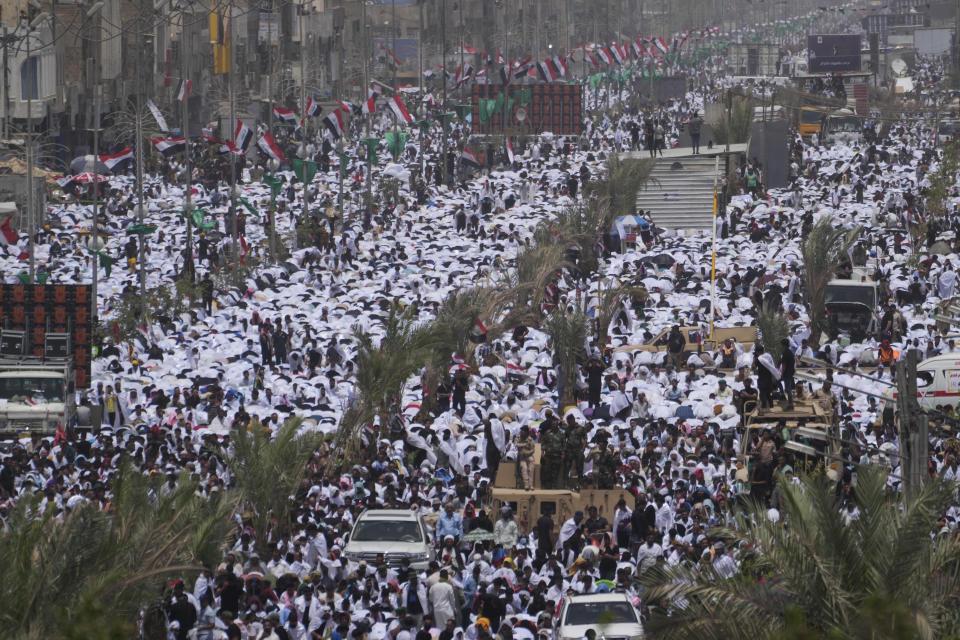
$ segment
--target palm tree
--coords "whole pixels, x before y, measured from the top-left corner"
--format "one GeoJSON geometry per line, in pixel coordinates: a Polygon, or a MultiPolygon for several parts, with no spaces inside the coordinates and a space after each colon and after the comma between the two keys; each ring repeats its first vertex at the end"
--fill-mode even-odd
{"type": "Polygon", "coordinates": [[[763,309],[758,313],[756,322],[765,351],[778,361],[781,354],[781,340],[789,337],[790,333],[788,320],[782,313],[765,304],[763,309]]]}
{"type": "Polygon", "coordinates": [[[166,580],[194,572],[219,561],[232,526],[230,515],[236,503],[229,494],[198,495],[198,484],[184,472],[171,492],[162,487],[164,475],[145,476],[123,463],[113,481],[113,497],[109,510],[102,511],[94,504],[84,502],[56,517],[53,505],[43,506],[43,493],[23,496],[8,518],[0,542],[0,621],[9,637],[20,638],[82,637],[109,640],[134,637],[136,614],[143,607],[157,604],[166,580]]]}
{"type": "Polygon", "coordinates": [[[811,637],[796,630],[805,625],[821,638],[918,638],[957,637],[957,607],[960,602],[960,544],[953,534],[930,535],[938,529],[937,521],[952,502],[953,485],[938,479],[929,481],[907,505],[896,501],[887,490],[887,472],[876,468],[861,468],[852,499],[860,516],[847,524],[834,484],[823,472],[804,478],[799,485],[780,483],[781,519],[772,522],[764,505],[751,503],[736,520],[736,528],[711,531],[712,535],[727,538],[728,545],[754,549],[753,557],[745,558],[737,575],[724,580],[708,565],[699,570],[685,565],[652,567],[641,578],[652,616],[647,625],[651,634],[667,639],[699,639],[811,637]]]}
{"type": "Polygon", "coordinates": [[[820,337],[827,327],[825,311],[825,291],[837,268],[846,257],[847,251],[861,234],[859,226],[847,231],[839,227],[835,228],[829,218],[823,217],[814,225],[803,247],[803,256],[806,292],[806,302],[810,319],[811,347],[816,348],[820,345],[820,337]]]}
{"type": "Polygon", "coordinates": [[[754,106],[752,100],[745,97],[737,96],[733,101],[729,111],[724,111],[720,121],[712,127],[714,142],[721,145],[741,143],[746,142],[750,134],[750,130],[754,116],[754,106]]]}
{"type": "Polygon", "coordinates": [[[232,473],[233,487],[238,491],[245,515],[254,529],[256,542],[260,551],[265,551],[270,531],[289,532],[291,527],[289,501],[303,479],[308,462],[321,443],[323,437],[316,432],[298,433],[302,420],[296,417],[287,419],[273,434],[254,419],[248,429],[239,429],[232,432],[232,448],[220,452],[220,456],[232,473]]]}
{"type": "Polygon", "coordinates": [[[614,218],[630,215],[635,211],[636,195],[638,191],[646,187],[649,181],[649,175],[656,163],[653,159],[646,158],[640,159],[621,159],[618,154],[611,154],[606,164],[606,172],[604,177],[594,183],[594,189],[600,199],[606,201],[609,208],[606,224],[600,229],[608,229],[614,218]]]}
{"type": "Polygon", "coordinates": [[[351,406],[346,409],[334,439],[334,449],[345,453],[340,457],[331,460],[331,464],[337,465],[356,458],[362,443],[361,430],[376,418],[380,419],[380,430],[385,430],[390,420],[397,412],[408,380],[416,373],[429,366],[439,369],[449,361],[450,353],[447,348],[452,342],[450,325],[442,323],[417,324],[415,311],[411,306],[403,310],[393,304],[383,324],[383,333],[378,343],[372,334],[357,327],[354,333],[357,344],[356,398],[351,406]]]}
{"type": "Polygon", "coordinates": [[[560,271],[572,266],[565,258],[565,248],[559,244],[541,243],[531,247],[525,248],[517,253],[515,267],[507,272],[503,272],[495,286],[498,293],[494,300],[494,305],[498,308],[505,309],[507,314],[502,323],[507,327],[523,324],[539,327],[542,317],[541,306],[544,300],[546,287],[556,282],[560,271]]]}
{"type": "Polygon", "coordinates": [[[585,316],[578,311],[568,312],[556,308],[545,320],[544,330],[550,337],[550,344],[553,355],[553,361],[556,368],[561,387],[558,401],[561,406],[572,404],[578,376],[579,366],[585,359],[585,350],[587,330],[585,316]]]}

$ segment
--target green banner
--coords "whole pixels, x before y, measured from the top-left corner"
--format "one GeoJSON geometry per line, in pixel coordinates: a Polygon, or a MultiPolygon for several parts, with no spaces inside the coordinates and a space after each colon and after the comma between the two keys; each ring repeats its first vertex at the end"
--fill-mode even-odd
{"type": "Polygon", "coordinates": [[[337,151],[340,163],[340,177],[343,178],[347,177],[348,167],[350,163],[349,158],[347,154],[343,152],[337,151]]]}
{"type": "Polygon", "coordinates": [[[377,150],[380,140],[379,138],[364,138],[360,140],[367,148],[367,162],[374,166],[378,166],[378,161],[377,150]]]}
{"type": "Polygon", "coordinates": [[[409,135],[407,132],[390,131],[385,134],[385,139],[389,150],[395,161],[402,154],[405,148],[409,135]]]}
{"type": "Polygon", "coordinates": [[[302,182],[306,184],[311,183],[317,172],[318,166],[316,162],[308,160],[303,160],[299,158],[293,158],[291,164],[296,177],[302,182]]]}
{"type": "Polygon", "coordinates": [[[472,112],[472,104],[457,104],[453,106],[457,116],[461,120],[465,120],[468,114],[472,112]]]}
{"type": "Polygon", "coordinates": [[[274,196],[278,195],[281,189],[282,185],[282,180],[279,178],[268,174],[264,174],[262,179],[270,188],[274,196]]]}
{"type": "Polygon", "coordinates": [[[514,96],[518,104],[522,106],[526,106],[531,102],[532,98],[532,89],[519,89],[514,91],[514,96]]]}

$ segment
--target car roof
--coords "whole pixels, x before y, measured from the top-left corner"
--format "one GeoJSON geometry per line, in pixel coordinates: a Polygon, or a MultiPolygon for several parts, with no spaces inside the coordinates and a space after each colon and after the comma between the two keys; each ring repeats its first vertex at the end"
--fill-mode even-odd
{"type": "Polygon", "coordinates": [[[368,509],[361,514],[359,518],[368,519],[401,520],[415,520],[419,517],[417,513],[409,510],[399,509],[368,509]]]}
{"type": "Polygon", "coordinates": [[[613,592],[586,594],[575,594],[568,597],[568,603],[593,602],[602,602],[625,601],[629,602],[629,598],[625,592],[615,591],[613,592]]]}

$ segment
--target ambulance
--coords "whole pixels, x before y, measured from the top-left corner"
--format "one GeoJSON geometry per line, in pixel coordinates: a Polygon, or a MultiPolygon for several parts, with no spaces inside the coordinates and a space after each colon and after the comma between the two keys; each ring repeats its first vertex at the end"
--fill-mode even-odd
{"type": "MultiPolygon", "coordinates": [[[[950,405],[955,407],[960,401],[960,351],[932,357],[923,361],[917,365],[917,393],[919,406],[924,409],[934,409],[938,406],[950,405]]],[[[892,399],[896,399],[896,391],[892,388],[885,394],[892,399]]]]}

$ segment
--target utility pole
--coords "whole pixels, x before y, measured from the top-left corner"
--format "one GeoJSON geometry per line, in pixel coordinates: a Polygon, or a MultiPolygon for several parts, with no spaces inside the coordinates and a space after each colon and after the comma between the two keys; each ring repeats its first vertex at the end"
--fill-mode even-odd
{"type": "MultiPolygon", "coordinates": [[[[195,267],[193,253],[192,222],[192,174],[191,151],[189,139],[189,118],[188,99],[181,101],[181,127],[184,138],[185,156],[185,182],[184,216],[186,224],[185,268],[187,269],[191,283],[195,281],[195,267]]],[[[187,20],[185,12],[182,19],[180,55],[181,61],[181,78],[185,84],[188,80],[187,20]]]]}
{"type": "MultiPolygon", "coordinates": [[[[362,95],[365,99],[370,85],[368,79],[368,57],[371,51],[371,46],[369,38],[369,29],[367,23],[366,4],[366,0],[361,0],[362,14],[363,44],[363,49],[361,54],[362,64],[362,78],[363,84],[362,91],[362,95]]],[[[365,214],[369,215],[372,209],[372,165],[369,159],[369,149],[366,163],[367,167],[366,190],[366,201],[364,207],[365,214]]],[[[365,121],[366,138],[370,138],[373,114],[367,114],[365,121]]]]}
{"type": "MultiPolygon", "coordinates": [[[[229,13],[229,26],[226,39],[229,49],[228,88],[229,110],[229,127],[235,127],[235,90],[234,85],[235,49],[233,41],[234,29],[233,2],[231,1],[227,6],[229,13]]],[[[235,269],[239,268],[239,228],[236,207],[237,194],[236,177],[236,159],[231,157],[230,170],[230,196],[229,215],[232,225],[232,253],[235,269]]]]}
{"type": "Polygon", "coordinates": [[[899,448],[901,456],[901,472],[903,483],[903,493],[905,501],[911,501],[923,485],[929,455],[928,420],[926,415],[921,412],[917,399],[917,365],[919,361],[919,350],[911,349],[907,352],[905,360],[901,359],[896,364],[897,388],[897,409],[899,421],[899,448]]]}
{"type": "MultiPolygon", "coordinates": [[[[29,261],[29,274],[30,282],[34,283],[35,269],[35,223],[34,184],[33,180],[34,166],[32,94],[34,88],[27,86],[28,108],[26,143],[27,173],[27,185],[28,189],[27,204],[29,239],[28,245],[29,261]]],[[[31,47],[33,24],[29,23],[27,28],[26,43],[27,60],[31,61],[31,47]]],[[[34,77],[34,85],[39,84],[34,77]]]]}
{"type": "MultiPolygon", "coordinates": [[[[309,218],[309,209],[310,201],[309,184],[306,178],[309,174],[307,163],[311,160],[310,147],[308,143],[309,129],[309,123],[307,119],[307,109],[305,63],[306,52],[303,25],[307,3],[302,2],[298,8],[300,47],[300,64],[301,86],[300,95],[302,132],[301,157],[303,161],[302,175],[303,181],[303,198],[304,202],[303,214],[309,218]]],[[[271,245],[272,257],[276,259],[276,253],[273,248],[273,229],[271,229],[271,245]]]]}
{"type": "MultiPolygon", "coordinates": [[[[136,89],[136,106],[137,116],[135,120],[136,138],[136,176],[138,221],[141,231],[144,227],[145,207],[143,188],[144,177],[143,142],[143,81],[144,77],[143,62],[143,32],[146,26],[140,22],[146,14],[145,1],[140,0],[140,12],[135,23],[137,28],[136,45],[136,68],[137,72],[136,89]]],[[[145,300],[146,288],[145,249],[145,242],[146,234],[142,232],[139,236],[139,252],[138,257],[141,300],[145,300]]]]}
{"type": "Polygon", "coordinates": [[[441,154],[441,167],[443,183],[448,184],[447,138],[447,118],[445,117],[447,105],[447,79],[446,38],[446,0],[441,0],[442,7],[441,12],[442,64],[442,70],[441,79],[443,92],[442,93],[441,121],[442,127],[441,154]]]}
{"type": "Polygon", "coordinates": [[[90,306],[92,319],[97,317],[98,282],[99,257],[100,245],[98,224],[99,208],[99,163],[99,134],[101,130],[101,105],[102,95],[100,83],[100,65],[99,46],[94,58],[94,86],[93,157],[94,172],[93,191],[94,202],[93,209],[92,233],[89,247],[92,251],[92,282],[90,306]]]}

